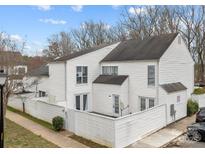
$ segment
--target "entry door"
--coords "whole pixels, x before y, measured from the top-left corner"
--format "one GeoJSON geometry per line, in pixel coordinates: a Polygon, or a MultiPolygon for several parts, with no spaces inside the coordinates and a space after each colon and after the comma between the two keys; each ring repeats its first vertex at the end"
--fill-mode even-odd
{"type": "Polygon", "coordinates": [[[113,113],[114,111],[114,116],[119,116],[120,112],[120,102],[119,95],[113,95],[113,111],[114,109],[113,113]]]}

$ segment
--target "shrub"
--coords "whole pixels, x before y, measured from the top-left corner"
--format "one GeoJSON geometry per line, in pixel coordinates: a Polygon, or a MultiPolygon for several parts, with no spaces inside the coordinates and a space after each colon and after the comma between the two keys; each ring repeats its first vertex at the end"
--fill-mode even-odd
{"type": "Polygon", "coordinates": [[[62,130],[64,123],[64,119],[62,117],[58,116],[54,117],[52,120],[52,124],[53,128],[55,131],[59,131],[62,130]]]}
{"type": "Polygon", "coordinates": [[[190,116],[191,116],[197,112],[198,112],[199,108],[198,102],[194,100],[190,99],[189,99],[187,103],[187,115],[190,116]]]}
{"type": "Polygon", "coordinates": [[[205,88],[196,88],[195,90],[194,88],[193,94],[200,95],[201,94],[205,94],[205,88]]]}

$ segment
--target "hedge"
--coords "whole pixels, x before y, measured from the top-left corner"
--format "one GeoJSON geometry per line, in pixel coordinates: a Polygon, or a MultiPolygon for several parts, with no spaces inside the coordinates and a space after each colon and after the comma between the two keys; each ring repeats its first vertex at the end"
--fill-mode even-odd
{"type": "Polygon", "coordinates": [[[200,95],[201,94],[205,94],[205,88],[196,88],[195,90],[194,88],[193,94],[200,95]]]}
{"type": "Polygon", "coordinates": [[[187,115],[190,116],[191,116],[197,112],[198,112],[199,108],[198,102],[194,100],[190,99],[189,99],[187,103],[187,115]]]}
{"type": "Polygon", "coordinates": [[[52,121],[53,128],[55,131],[59,131],[62,130],[64,123],[64,119],[62,117],[58,116],[57,116],[53,118],[52,121]]]}

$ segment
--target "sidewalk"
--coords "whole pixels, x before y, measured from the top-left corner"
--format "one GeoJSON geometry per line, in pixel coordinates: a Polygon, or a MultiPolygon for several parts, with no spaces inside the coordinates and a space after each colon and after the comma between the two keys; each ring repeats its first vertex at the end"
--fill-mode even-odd
{"type": "Polygon", "coordinates": [[[67,132],[59,133],[56,132],[42,126],[28,119],[23,117],[20,115],[7,110],[6,114],[6,118],[27,129],[34,133],[34,134],[39,135],[49,141],[53,143],[62,148],[86,148],[87,146],[76,141],[68,137],[73,134],[67,132]]]}
{"type": "Polygon", "coordinates": [[[191,116],[193,117],[187,117],[181,120],[169,125],[166,127],[144,138],[128,146],[128,148],[155,148],[164,147],[170,142],[176,138],[180,136],[186,132],[186,127],[190,124],[192,124],[195,120],[195,116],[191,116]]]}

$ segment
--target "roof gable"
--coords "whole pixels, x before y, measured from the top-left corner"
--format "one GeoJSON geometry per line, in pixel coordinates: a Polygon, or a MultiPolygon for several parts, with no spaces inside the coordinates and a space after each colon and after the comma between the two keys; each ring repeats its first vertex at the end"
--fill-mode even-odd
{"type": "Polygon", "coordinates": [[[114,44],[118,42],[112,42],[114,43],[106,44],[102,44],[91,48],[85,49],[80,50],[80,51],[69,54],[65,56],[63,56],[54,60],[53,62],[62,62],[75,58],[89,53],[94,52],[97,50],[101,49],[103,48],[114,44]]]}
{"type": "Polygon", "coordinates": [[[160,58],[171,44],[178,34],[179,33],[172,33],[170,34],[164,34],[162,35],[149,37],[142,40],[133,39],[124,41],[122,42],[107,55],[102,61],[102,62],[109,61],[118,61],[137,60],[155,60],[160,58]]]}

